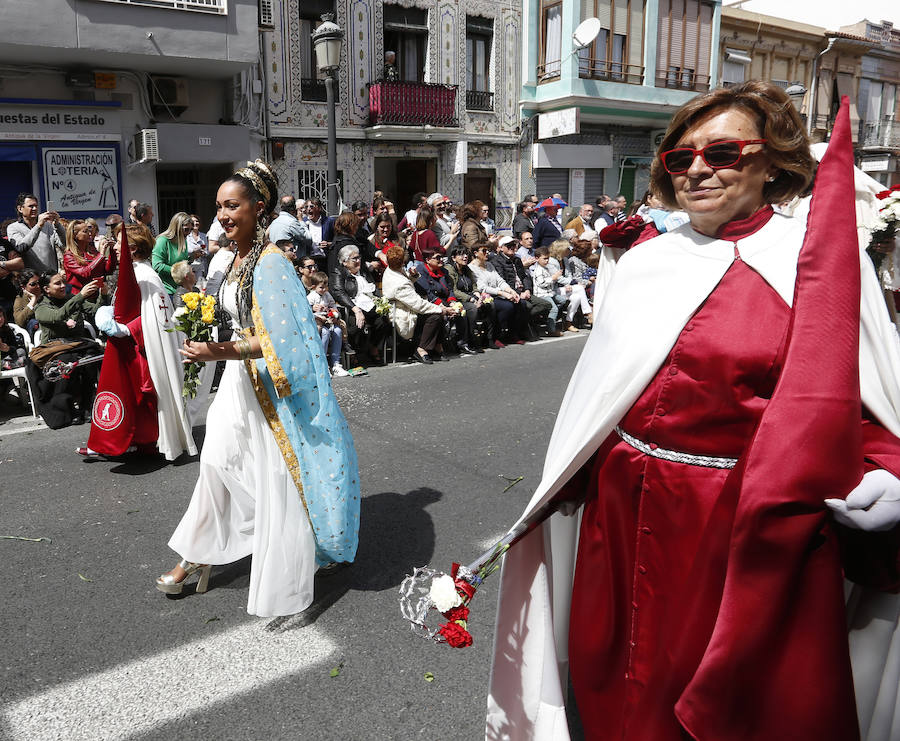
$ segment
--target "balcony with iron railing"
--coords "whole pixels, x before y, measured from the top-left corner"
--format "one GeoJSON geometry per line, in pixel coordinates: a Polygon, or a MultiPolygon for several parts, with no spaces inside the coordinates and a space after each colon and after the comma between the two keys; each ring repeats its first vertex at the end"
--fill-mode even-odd
{"type": "Polygon", "coordinates": [[[860,122],[860,128],[859,143],[862,148],[900,150],[900,122],[887,120],[872,123],[868,122],[860,122]]]}
{"type": "Polygon", "coordinates": [[[475,90],[466,90],[466,109],[470,111],[492,112],[494,109],[494,92],[475,90]]]}
{"type": "Polygon", "coordinates": [[[387,81],[381,80],[369,84],[369,125],[399,125],[418,126],[429,125],[439,127],[458,127],[456,104],[457,86],[453,85],[404,81],[387,81]]]}
{"type": "Polygon", "coordinates": [[[709,90],[710,76],[699,73],[692,69],[684,67],[669,67],[668,69],[656,69],[656,86],[662,88],[668,88],[701,92],[709,90]]]}
{"type": "Polygon", "coordinates": [[[579,57],[579,77],[586,79],[592,79],[640,85],[643,81],[644,67],[640,65],[626,65],[620,62],[610,62],[606,59],[596,59],[592,57],[579,57]]]}

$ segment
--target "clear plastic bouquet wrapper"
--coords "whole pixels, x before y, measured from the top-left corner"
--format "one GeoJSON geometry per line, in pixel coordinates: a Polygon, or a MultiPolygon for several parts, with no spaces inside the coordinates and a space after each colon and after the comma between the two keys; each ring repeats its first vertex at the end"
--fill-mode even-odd
{"type": "Polygon", "coordinates": [[[561,502],[552,500],[515,526],[489,550],[468,566],[453,563],[449,574],[425,566],[418,568],[402,582],[399,590],[401,615],[410,623],[411,630],[419,637],[456,648],[462,648],[472,645],[474,638],[469,629],[469,604],[484,580],[500,568],[501,561],[506,551],[561,507],[561,502]]]}

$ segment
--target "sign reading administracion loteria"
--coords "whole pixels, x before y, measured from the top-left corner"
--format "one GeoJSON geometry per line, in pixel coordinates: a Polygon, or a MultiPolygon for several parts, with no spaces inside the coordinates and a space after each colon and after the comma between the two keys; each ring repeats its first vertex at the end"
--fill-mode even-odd
{"type": "Polygon", "coordinates": [[[4,102],[0,101],[0,141],[22,140],[77,141],[121,141],[119,111],[115,108],[84,107],[65,105],[30,105],[4,102]]]}
{"type": "Polygon", "coordinates": [[[44,147],[42,151],[42,164],[45,198],[54,204],[54,209],[62,213],[71,212],[119,211],[118,156],[117,147],[68,148],[44,147]]]}

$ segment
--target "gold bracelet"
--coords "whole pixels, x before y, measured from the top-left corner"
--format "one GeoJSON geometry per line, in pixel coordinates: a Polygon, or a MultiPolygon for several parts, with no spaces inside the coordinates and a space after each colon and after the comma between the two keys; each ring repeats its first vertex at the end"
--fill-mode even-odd
{"type": "Polygon", "coordinates": [[[246,360],[250,357],[252,350],[249,340],[243,338],[235,341],[235,348],[238,352],[240,361],[246,360]]]}

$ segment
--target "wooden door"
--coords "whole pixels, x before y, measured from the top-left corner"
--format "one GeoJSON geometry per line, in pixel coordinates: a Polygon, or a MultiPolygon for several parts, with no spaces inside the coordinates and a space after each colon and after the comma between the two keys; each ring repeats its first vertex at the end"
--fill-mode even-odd
{"type": "Polygon", "coordinates": [[[475,200],[479,200],[489,207],[489,213],[494,219],[495,197],[494,199],[495,187],[495,171],[486,169],[480,170],[470,169],[464,177],[464,202],[468,203],[475,200]]]}
{"type": "Polygon", "coordinates": [[[414,194],[418,192],[430,193],[428,189],[427,166],[427,161],[423,159],[407,159],[396,161],[396,193],[393,200],[399,220],[408,208],[414,194]]]}

